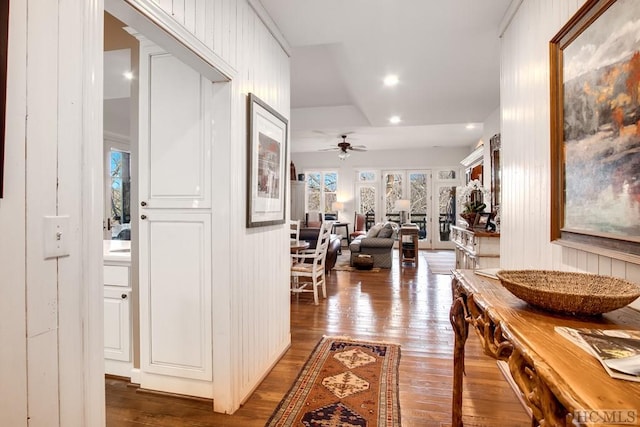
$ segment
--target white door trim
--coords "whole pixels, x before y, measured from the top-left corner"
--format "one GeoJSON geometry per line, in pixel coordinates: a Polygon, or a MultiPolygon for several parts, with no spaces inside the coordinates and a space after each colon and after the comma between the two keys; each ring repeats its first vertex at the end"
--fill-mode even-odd
{"type": "Polygon", "coordinates": [[[84,356],[84,425],[104,426],[106,417],[104,379],[104,341],[103,286],[102,282],[103,270],[102,236],[103,164],[103,35],[103,21],[104,5],[102,0],[85,0],[83,14],[83,56],[82,127],[83,147],[81,172],[82,176],[82,276],[82,310],[87,326],[83,328],[84,356]]]}

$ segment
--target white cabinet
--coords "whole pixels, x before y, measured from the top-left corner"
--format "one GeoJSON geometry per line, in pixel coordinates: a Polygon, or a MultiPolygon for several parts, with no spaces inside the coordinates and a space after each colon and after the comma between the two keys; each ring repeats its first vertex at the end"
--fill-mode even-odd
{"type": "Polygon", "coordinates": [[[290,214],[291,220],[296,220],[305,221],[305,181],[291,181],[290,184],[291,191],[290,202],[290,214]]]}
{"type": "Polygon", "coordinates": [[[140,100],[139,119],[139,197],[148,209],[162,208],[211,209],[211,187],[212,93],[213,87],[212,83],[175,57],[167,54],[155,46],[142,48],[140,64],[140,100]]]}
{"type": "Polygon", "coordinates": [[[105,373],[126,377],[130,377],[132,368],[132,357],[131,352],[132,344],[131,297],[132,291],[130,277],[130,258],[123,257],[121,253],[114,255],[105,247],[105,258],[103,270],[104,280],[104,345],[105,373]]]}
{"type": "MultiPolygon", "coordinates": [[[[183,380],[176,382],[176,387],[187,384],[186,378],[212,382],[211,267],[211,218],[209,214],[198,213],[186,214],[155,210],[148,213],[148,218],[140,224],[140,249],[145,261],[140,266],[140,302],[142,386],[150,389],[145,382],[151,378],[149,374],[164,375],[164,385],[170,385],[172,380],[165,376],[178,377],[183,380]]],[[[174,388],[173,392],[196,395],[194,391],[186,393],[184,389],[174,388]]]]}
{"type": "Polygon", "coordinates": [[[131,344],[130,297],[131,291],[127,288],[122,289],[111,287],[105,287],[104,292],[104,355],[106,359],[116,360],[128,362],[131,360],[130,351],[131,344]]]}
{"type": "Polygon", "coordinates": [[[174,56],[167,54],[149,41],[140,43],[140,64],[139,81],[140,93],[139,128],[139,264],[140,368],[140,386],[147,389],[208,398],[213,398],[212,298],[212,164],[211,149],[213,145],[212,124],[213,84],[174,56]]]}
{"type": "Polygon", "coordinates": [[[455,245],[456,259],[456,269],[472,269],[495,268],[500,266],[500,234],[477,230],[471,230],[456,226],[451,226],[451,233],[452,239],[455,245]]]}

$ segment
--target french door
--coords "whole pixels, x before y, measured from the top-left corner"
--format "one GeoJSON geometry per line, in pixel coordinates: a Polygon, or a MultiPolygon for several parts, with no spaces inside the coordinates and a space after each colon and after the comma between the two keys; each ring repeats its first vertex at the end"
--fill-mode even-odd
{"type": "Polygon", "coordinates": [[[382,172],[382,211],[384,219],[399,220],[400,216],[396,208],[396,202],[399,200],[410,200],[410,221],[417,224],[420,228],[419,236],[420,240],[420,248],[429,249],[432,247],[431,238],[430,222],[431,216],[431,170],[390,170],[382,172]]]}

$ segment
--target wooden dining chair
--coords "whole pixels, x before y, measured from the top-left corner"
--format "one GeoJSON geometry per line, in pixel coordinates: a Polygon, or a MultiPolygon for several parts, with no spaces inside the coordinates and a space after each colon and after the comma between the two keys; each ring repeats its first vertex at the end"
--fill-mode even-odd
{"type": "Polygon", "coordinates": [[[297,241],[299,240],[300,230],[300,221],[298,220],[291,220],[289,221],[290,229],[290,239],[293,241],[297,241]]]}
{"type": "Polygon", "coordinates": [[[299,253],[291,255],[293,262],[291,268],[291,292],[298,295],[304,292],[312,292],[315,306],[319,304],[318,287],[322,286],[322,292],[323,298],[326,298],[325,266],[328,244],[329,246],[330,232],[332,223],[325,222],[321,225],[316,248],[308,253],[299,253]]]}
{"type": "Polygon", "coordinates": [[[354,240],[358,236],[366,234],[365,226],[366,218],[365,214],[361,214],[356,212],[354,215],[354,219],[353,232],[350,233],[350,240],[354,240]]]}

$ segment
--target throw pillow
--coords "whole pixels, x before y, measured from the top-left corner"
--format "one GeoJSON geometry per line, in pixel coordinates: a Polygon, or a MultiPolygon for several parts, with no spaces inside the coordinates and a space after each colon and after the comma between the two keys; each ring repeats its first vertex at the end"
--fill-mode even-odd
{"type": "Polygon", "coordinates": [[[376,237],[377,237],[379,233],[382,229],[384,226],[384,224],[383,223],[380,223],[376,224],[370,228],[365,237],[369,238],[376,237]]]}
{"type": "Polygon", "coordinates": [[[393,234],[394,231],[391,223],[386,223],[382,229],[380,231],[377,236],[379,238],[390,238],[393,234]]]}

